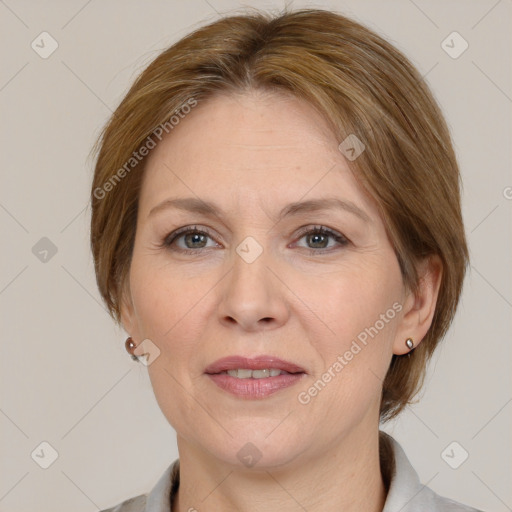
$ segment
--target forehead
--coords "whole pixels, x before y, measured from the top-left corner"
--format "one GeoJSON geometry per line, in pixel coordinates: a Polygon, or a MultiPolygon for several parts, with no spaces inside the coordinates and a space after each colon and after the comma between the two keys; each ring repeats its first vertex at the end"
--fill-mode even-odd
{"type": "Polygon", "coordinates": [[[148,157],[140,200],[140,209],[146,212],[170,195],[215,199],[236,208],[250,205],[255,200],[273,210],[276,201],[289,202],[327,195],[340,195],[357,203],[371,213],[376,214],[376,207],[357,182],[338,148],[339,143],[323,117],[308,103],[292,96],[258,91],[251,91],[243,94],[220,94],[196,106],[157,146],[148,157]]]}

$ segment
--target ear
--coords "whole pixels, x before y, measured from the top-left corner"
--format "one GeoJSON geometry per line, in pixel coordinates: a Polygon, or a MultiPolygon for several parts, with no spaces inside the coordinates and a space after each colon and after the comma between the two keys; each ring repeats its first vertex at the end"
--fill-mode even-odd
{"type": "Polygon", "coordinates": [[[443,272],[443,266],[440,258],[437,254],[428,256],[417,266],[419,278],[418,289],[416,293],[409,291],[404,302],[404,313],[393,344],[393,353],[397,355],[402,355],[407,353],[411,350],[406,346],[405,342],[408,337],[414,339],[414,347],[418,346],[425,336],[430,328],[435,310],[443,272]]]}

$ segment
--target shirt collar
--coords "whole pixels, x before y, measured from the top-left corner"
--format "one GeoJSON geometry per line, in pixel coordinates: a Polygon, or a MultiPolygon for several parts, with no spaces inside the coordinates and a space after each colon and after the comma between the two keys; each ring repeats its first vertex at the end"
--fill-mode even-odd
{"type": "Polygon", "coordinates": [[[392,451],[394,459],[394,469],[392,474],[385,504],[382,512],[406,512],[414,510],[418,512],[429,510],[425,505],[424,501],[427,496],[422,496],[422,491],[428,489],[420,483],[419,477],[409,461],[404,451],[396,440],[387,434],[380,432],[380,435],[391,444],[392,451]]]}
{"type": "Polygon", "coordinates": [[[165,471],[147,497],[144,512],[172,512],[171,507],[171,500],[179,486],[179,459],[176,459],[165,471]]]}

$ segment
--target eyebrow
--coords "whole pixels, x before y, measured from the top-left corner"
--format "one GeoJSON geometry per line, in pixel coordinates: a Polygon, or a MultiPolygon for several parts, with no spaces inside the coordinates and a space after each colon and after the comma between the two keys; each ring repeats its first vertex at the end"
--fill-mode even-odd
{"type": "MultiPolygon", "coordinates": [[[[286,205],[278,214],[277,221],[281,221],[284,217],[306,213],[323,211],[333,209],[340,209],[348,212],[356,216],[366,223],[371,223],[371,219],[367,213],[350,201],[332,197],[328,197],[295,202],[286,205]]],[[[223,210],[211,202],[192,197],[186,198],[173,198],[165,200],[154,207],[150,210],[148,217],[153,215],[163,210],[171,208],[211,216],[223,217],[223,210]]]]}

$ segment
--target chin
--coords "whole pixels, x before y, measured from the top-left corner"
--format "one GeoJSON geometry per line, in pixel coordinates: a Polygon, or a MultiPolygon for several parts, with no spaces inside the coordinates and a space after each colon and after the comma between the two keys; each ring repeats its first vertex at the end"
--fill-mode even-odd
{"type": "MultiPolygon", "coordinates": [[[[285,422],[280,423],[274,419],[262,418],[246,418],[228,422],[225,426],[232,436],[231,437],[223,432],[221,439],[214,435],[210,440],[209,446],[203,447],[216,458],[239,469],[247,469],[252,471],[263,470],[271,470],[291,464],[305,449],[306,442],[303,435],[295,428],[291,429],[289,424],[285,425],[285,422]]],[[[204,446],[205,439],[201,438],[201,442],[204,446]]]]}

